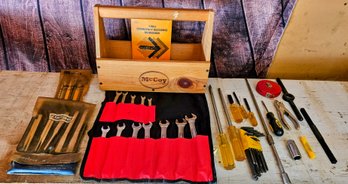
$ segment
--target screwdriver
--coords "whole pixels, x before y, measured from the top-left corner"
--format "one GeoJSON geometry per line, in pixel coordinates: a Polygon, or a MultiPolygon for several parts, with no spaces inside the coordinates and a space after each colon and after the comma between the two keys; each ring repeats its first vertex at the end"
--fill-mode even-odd
{"type": "Polygon", "coordinates": [[[234,98],[235,96],[236,101],[239,106],[241,113],[244,119],[247,119],[248,118],[248,114],[244,107],[240,102],[238,97],[237,96],[235,92],[233,92],[234,98]]]}
{"type": "Polygon", "coordinates": [[[258,123],[253,112],[251,111],[250,107],[246,98],[243,98],[245,104],[249,112],[248,114],[248,118],[252,126],[257,126],[258,124],[258,123]]]}
{"type": "Polygon", "coordinates": [[[276,119],[273,113],[268,111],[268,110],[264,102],[262,101],[261,101],[267,112],[266,116],[269,120],[270,128],[274,133],[274,134],[278,136],[282,136],[284,133],[284,131],[278,119],[276,119]]]}
{"type": "Polygon", "coordinates": [[[228,127],[227,129],[231,144],[232,144],[232,146],[235,158],[238,161],[242,161],[246,159],[246,157],[241,140],[239,135],[239,131],[236,127],[232,125],[232,120],[229,113],[227,109],[227,106],[225,100],[224,100],[222,92],[220,88],[218,88],[218,91],[220,99],[220,102],[221,100],[225,115],[228,121],[228,127]]]}
{"type": "Polygon", "coordinates": [[[238,123],[241,123],[243,121],[243,117],[241,113],[241,111],[238,105],[234,103],[233,99],[231,95],[228,95],[228,99],[230,104],[230,110],[234,120],[238,123]]]}
{"type": "Polygon", "coordinates": [[[236,167],[235,166],[233,153],[231,147],[231,146],[228,141],[226,134],[223,132],[221,123],[219,118],[213,93],[211,85],[209,85],[209,92],[211,99],[214,111],[216,122],[218,129],[218,134],[217,139],[219,146],[220,153],[223,166],[226,170],[231,170],[236,167]]]}

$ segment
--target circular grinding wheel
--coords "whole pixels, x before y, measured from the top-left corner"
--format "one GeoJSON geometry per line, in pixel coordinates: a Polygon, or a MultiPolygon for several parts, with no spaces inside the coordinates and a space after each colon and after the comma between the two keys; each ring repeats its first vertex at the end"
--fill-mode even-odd
{"type": "Polygon", "coordinates": [[[280,94],[282,90],[280,86],[275,82],[268,80],[262,80],[258,82],[256,86],[256,90],[259,94],[268,98],[274,98],[280,95],[280,94]]]}

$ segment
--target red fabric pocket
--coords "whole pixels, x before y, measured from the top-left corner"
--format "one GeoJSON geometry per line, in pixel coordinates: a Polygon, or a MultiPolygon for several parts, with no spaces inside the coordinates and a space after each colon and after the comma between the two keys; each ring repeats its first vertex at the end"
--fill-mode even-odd
{"type": "Polygon", "coordinates": [[[85,177],[91,177],[99,179],[125,179],[140,180],[147,179],[170,180],[188,180],[194,182],[206,182],[213,181],[213,176],[208,137],[200,135],[192,139],[176,138],[178,139],[169,139],[165,138],[161,139],[141,139],[120,137],[102,138],[103,137],[93,138],[89,152],[85,164],[83,175],[85,177]]]}
{"type": "Polygon", "coordinates": [[[99,120],[101,122],[113,122],[124,119],[146,124],[150,122],[154,122],[155,118],[156,106],[146,106],[141,104],[121,103],[117,104],[113,102],[107,102],[104,108],[101,116],[99,120]]]}

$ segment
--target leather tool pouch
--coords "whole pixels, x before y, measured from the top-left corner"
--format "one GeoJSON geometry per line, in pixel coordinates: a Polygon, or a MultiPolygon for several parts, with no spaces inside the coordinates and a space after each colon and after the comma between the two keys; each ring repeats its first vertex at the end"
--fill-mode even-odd
{"type": "Polygon", "coordinates": [[[86,180],[109,181],[125,180],[132,181],[181,181],[207,183],[216,182],[216,177],[214,165],[209,112],[206,100],[204,94],[153,93],[144,93],[140,92],[128,93],[126,100],[120,103],[121,96],[115,105],[113,101],[116,92],[111,91],[107,91],[105,99],[93,127],[89,132],[89,140],[81,168],[80,173],[81,177],[86,180]],[[193,137],[191,135],[189,124],[185,125],[183,138],[178,138],[178,128],[174,121],[178,119],[180,123],[185,116],[191,117],[191,113],[195,114],[197,118],[195,123],[197,136],[193,137]],[[148,124],[150,120],[153,124],[150,133],[150,138],[144,138],[144,128],[139,129],[137,137],[132,137],[133,130],[132,123],[143,124],[148,124]],[[159,125],[159,121],[165,122],[167,119],[170,123],[167,129],[167,138],[161,138],[161,128],[159,125]],[[120,136],[116,136],[117,132],[117,124],[123,124],[127,125],[120,136]],[[146,99],[145,104],[141,104],[140,96],[146,96],[147,99],[152,98],[152,105],[149,107],[146,99]],[[101,129],[107,127],[111,128],[103,138],[101,129]],[[136,95],[135,102],[131,104],[131,95],[136,95]]]}

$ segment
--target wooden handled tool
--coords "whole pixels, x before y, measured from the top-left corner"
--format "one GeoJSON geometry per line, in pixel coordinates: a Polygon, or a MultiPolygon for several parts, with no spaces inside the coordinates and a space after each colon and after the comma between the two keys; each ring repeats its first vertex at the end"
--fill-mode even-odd
{"type": "Polygon", "coordinates": [[[56,145],[55,152],[61,152],[63,148],[64,144],[66,141],[68,135],[71,129],[79,114],[79,111],[76,111],[73,116],[71,120],[68,124],[67,128],[65,129],[64,133],[60,139],[57,146],[56,145]]]}
{"type": "Polygon", "coordinates": [[[26,151],[28,148],[32,140],[35,133],[40,122],[42,118],[42,114],[39,114],[35,119],[31,127],[29,132],[28,133],[25,141],[23,145],[23,149],[26,151]]]}
{"type": "Polygon", "coordinates": [[[35,148],[35,151],[38,151],[42,145],[42,144],[46,138],[46,137],[48,133],[51,128],[54,121],[51,119],[49,119],[46,124],[41,134],[38,142],[35,148]]]}
{"type": "Polygon", "coordinates": [[[79,135],[82,128],[85,123],[85,121],[87,117],[88,111],[85,111],[82,115],[80,121],[79,121],[77,126],[71,139],[70,140],[66,151],[69,152],[73,152],[75,147],[78,140],[78,135],[79,135]]]}
{"type": "MultiPolygon", "coordinates": [[[[66,123],[65,119],[62,118],[58,123],[54,130],[54,131],[52,135],[44,148],[44,150],[47,150],[53,139],[58,133],[61,128],[64,124],[65,123],[66,123]]],[[[67,113],[66,111],[65,115],[69,115],[68,111],[67,113]]]]}

